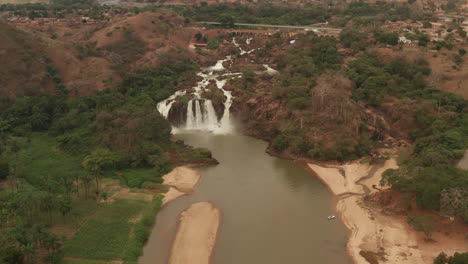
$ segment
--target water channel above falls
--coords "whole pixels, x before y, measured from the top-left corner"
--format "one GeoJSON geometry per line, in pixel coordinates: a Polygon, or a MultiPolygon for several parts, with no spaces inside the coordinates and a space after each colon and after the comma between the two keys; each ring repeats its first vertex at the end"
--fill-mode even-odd
{"type": "MultiPolygon", "coordinates": [[[[178,96],[188,96],[189,101],[186,108],[185,123],[173,129],[175,138],[183,140],[186,144],[210,149],[220,164],[199,169],[203,175],[192,194],[178,198],[161,209],[157,216],[157,221],[140,259],[139,264],[163,264],[167,263],[177,228],[180,213],[196,202],[208,201],[221,210],[221,220],[216,243],[211,260],[212,264],[304,264],[308,263],[345,264],[351,263],[346,253],[347,230],[339,220],[327,221],[327,216],[333,213],[331,206],[332,195],[325,185],[301,168],[289,161],[270,156],[265,151],[267,144],[260,140],[233,132],[230,120],[230,109],[232,102],[231,92],[223,89],[227,78],[236,77],[240,73],[230,73],[229,68],[234,59],[228,56],[212,67],[202,69],[198,75],[204,79],[195,84],[192,91],[179,91],[172,96],[158,104],[158,109],[166,118],[170,117],[171,108],[178,96]],[[203,98],[203,93],[209,82],[215,82],[217,87],[225,96],[223,114],[217,115],[210,100],[203,98]]],[[[264,64],[266,74],[275,74],[276,70],[264,64]]],[[[247,54],[237,42],[233,39],[232,44],[240,49],[240,55],[247,54]]],[[[251,39],[247,39],[245,44],[250,44],[251,39]]]]}

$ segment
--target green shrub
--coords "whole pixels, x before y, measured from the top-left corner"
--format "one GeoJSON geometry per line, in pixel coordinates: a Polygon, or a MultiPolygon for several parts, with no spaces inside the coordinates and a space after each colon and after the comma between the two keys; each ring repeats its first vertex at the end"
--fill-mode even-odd
{"type": "Polygon", "coordinates": [[[272,142],[272,145],[275,150],[281,151],[285,149],[289,146],[289,143],[286,137],[287,136],[282,135],[278,135],[277,138],[276,136],[272,142]]]}
{"type": "Polygon", "coordinates": [[[123,256],[123,261],[137,261],[140,255],[142,254],[144,245],[148,239],[152,229],[155,223],[156,216],[158,211],[162,205],[162,201],[161,196],[157,196],[152,202],[149,209],[145,213],[139,222],[135,224],[134,228],[134,232],[128,244],[123,256]]]}
{"type": "Polygon", "coordinates": [[[0,161],[0,180],[3,180],[7,178],[9,174],[9,163],[5,161],[0,161]]]}
{"type": "Polygon", "coordinates": [[[210,160],[212,157],[211,151],[205,148],[195,148],[189,151],[184,151],[182,154],[183,158],[188,162],[201,162],[210,160]]]}

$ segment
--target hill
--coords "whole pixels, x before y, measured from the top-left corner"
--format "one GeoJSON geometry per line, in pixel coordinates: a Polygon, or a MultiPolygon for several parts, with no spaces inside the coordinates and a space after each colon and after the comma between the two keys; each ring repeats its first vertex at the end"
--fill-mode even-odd
{"type": "Polygon", "coordinates": [[[3,85],[0,91],[1,95],[10,98],[30,94],[53,93],[60,84],[71,96],[82,95],[89,95],[96,91],[115,86],[121,81],[124,74],[141,68],[154,67],[170,60],[188,58],[198,61],[200,56],[188,49],[190,41],[194,34],[192,28],[186,26],[184,19],[173,13],[142,13],[131,16],[114,16],[111,21],[92,24],[71,23],[67,20],[48,19],[43,22],[32,21],[23,24],[9,25],[4,23],[0,24],[0,36],[7,41],[0,43],[1,59],[10,63],[0,66],[0,71],[3,85]]]}

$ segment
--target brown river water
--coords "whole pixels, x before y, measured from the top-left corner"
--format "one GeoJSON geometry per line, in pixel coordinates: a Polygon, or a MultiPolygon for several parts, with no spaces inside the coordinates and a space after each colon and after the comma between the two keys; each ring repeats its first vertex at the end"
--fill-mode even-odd
{"type": "Polygon", "coordinates": [[[220,164],[200,169],[202,177],[192,194],[176,199],[165,206],[157,215],[157,221],[139,263],[144,264],[163,264],[167,262],[177,226],[180,213],[194,203],[202,201],[212,202],[221,212],[221,220],[217,240],[211,260],[211,264],[304,264],[308,263],[327,264],[351,264],[350,260],[346,253],[347,230],[339,220],[327,220],[327,216],[332,214],[332,195],[325,185],[300,167],[289,161],[270,156],[265,151],[267,144],[254,138],[237,134],[220,135],[204,132],[193,132],[185,134],[176,134],[175,138],[184,140],[188,145],[209,148],[220,164]]]}

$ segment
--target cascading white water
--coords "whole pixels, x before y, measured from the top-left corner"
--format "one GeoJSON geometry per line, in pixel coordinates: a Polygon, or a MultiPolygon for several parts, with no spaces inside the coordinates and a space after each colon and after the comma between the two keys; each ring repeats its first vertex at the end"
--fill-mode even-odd
{"type": "MultiPolygon", "coordinates": [[[[218,60],[216,64],[210,67],[204,68],[196,74],[202,78],[193,88],[194,92],[190,94],[190,98],[187,105],[186,122],[184,129],[193,130],[204,130],[216,133],[228,133],[232,131],[231,116],[230,111],[233,101],[232,92],[224,89],[226,83],[228,78],[240,78],[242,74],[234,72],[229,72],[223,63],[229,62],[228,68],[232,67],[233,61],[230,55],[224,58],[226,59],[218,60]],[[219,120],[211,100],[203,98],[203,92],[207,91],[207,87],[213,80],[216,84],[216,88],[222,92],[225,98],[224,103],[224,112],[219,120]]],[[[166,99],[157,104],[157,110],[167,119],[170,111],[178,96],[186,95],[186,91],[178,91],[166,99]]],[[[232,44],[240,49],[240,55],[248,54],[254,51],[255,49],[248,51],[243,50],[241,46],[236,41],[233,37],[232,44]]],[[[246,44],[250,44],[252,38],[246,39],[246,44]]],[[[267,71],[274,70],[266,66],[267,71]]]]}
{"type": "MultiPolygon", "coordinates": [[[[235,46],[240,50],[240,55],[249,54],[254,51],[256,50],[254,49],[252,49],[248,51],[246,51],[236,42],[235,37],[233,37],[232,42],[234,45],[235,46]]],[[[250,44],[250,41],[249,42],[250,44]]]]}
{"type": "Polygon", "coordinates": [[[172,106],[175,102],[175,100],[178,96],[182,96],[185,95],[186,91],[176,91],[175,93],[168,98],[162,101],[157,104],[157,109],[163,116],[163,117],[167,118],[169,114],[169,112],[172,106]]]}
{"type": "Polygon", "coordinates": [[[199,129],[203,128],[203,117],[200,106],[199,100],[195,100],[195,122],[196,128],[200,128],[199,129]]]}
{"type": "Polygon", "coordinates": [[[218,121],[217,118],[216,113],[215,111],[211,100],[206,99],[204,103],[204,120],[206,124],[207,129],[209,130],[213,130],[217,128],[218,121]]]}
{"type": "Polygon", "coordinates": [[[193,113],[193,100],[190,100],[188,103],[187,110],[187,114],[186,125],[187,129],[191,129],[195,127],[195,119],[193,113]]]}
{"type": "Polygon", "coordinates": [[[272,68],[268,65],[267,64],[263,64],[264,68],[265,66],[266,72],[267,74],[274,75],[278,73],[278,71],[272,68]]]}

